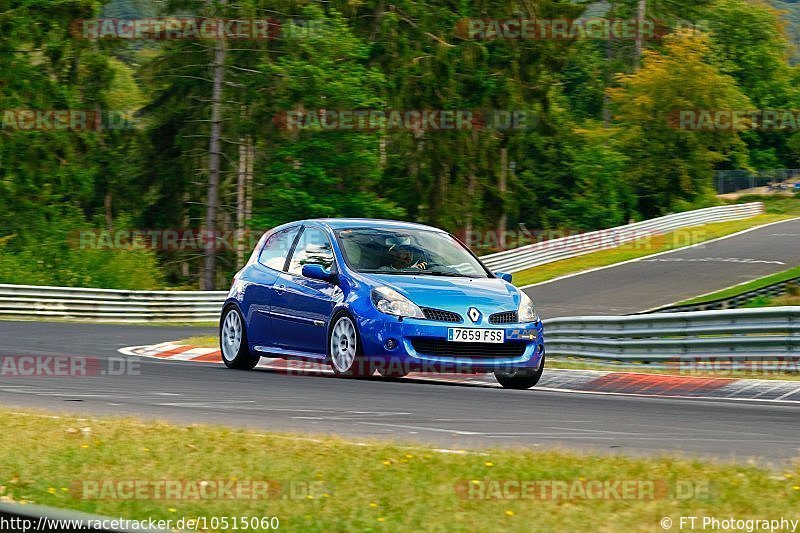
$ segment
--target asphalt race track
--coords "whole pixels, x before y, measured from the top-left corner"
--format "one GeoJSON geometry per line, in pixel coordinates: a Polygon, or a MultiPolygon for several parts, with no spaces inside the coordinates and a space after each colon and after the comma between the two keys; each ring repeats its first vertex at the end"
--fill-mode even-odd
{"type": "Polygon", "coordinates": [[[746,233],[693,247],[648,257],[616,266],[532,286],[525,290],[534,300],[541,317],[548,318],[560,316],[630,314],[666,305],[788,269],[800,264],[800,218],[761,227],[746,233]]]}
{"type": "MultiPolygon", "coordinates": [[[[799,407],[775,402],[656,398],[544,391],[514,391],[484,386],[442,383],[413,379],[346,380],[323,375],[296,376],[265,369],[248,372],[228,370],[220,365],[164,361],[120,355],[117,349],[216,333],[214,328],[170,327],[0,321],[0,356],[31,355],[68,355],[128,361],[132,366],[122,375],[26,377],[0,376],[0,405],[71,413],[129,415],[188,423],[215,423],[261,429],[323,434],[332,433],[354,438],[394,438],[413,443],[427,443],[449,450],[491,446],[559,447],[610,453],[650,454],[664,451],[742,461],[753,457],[763,464],[781,463],[800,456],[799,407]]],[[[574,314],[608,314],[634,312],[726,286],[800,264],[800,221],[788,221],[700,247],[678,251],[529,288],[544,317],[574,314]]]]}
{"type": "MultiPolygon", "coordinates": [[[[216,365],[134,358],[135,372],[120,376],[0,378],[0,404],[62,412],[142,416],[186,423],[216,423],[262,429],[335,434],[356,438],[391,438],[434,445],[448,450],[490,446],[560,447],[610,453],[644,454],[662,451],[740,460],[755,458],[766,464],[782,463],[800,455],[800,428],[797,423],[798,407],[785,404],[716,400],[650,398],[538,391],[512,391],[488,387],[458,385],[412,380],[348,380],[325,376],[292,376],[268,370],[235,371],[216,365]]],[[[124,357],[115,352],[121,346],[198,334],[198,328],[174,328],[22,322],[0,322],[0,333],[3,355],[53,354],[124,357]]]]}

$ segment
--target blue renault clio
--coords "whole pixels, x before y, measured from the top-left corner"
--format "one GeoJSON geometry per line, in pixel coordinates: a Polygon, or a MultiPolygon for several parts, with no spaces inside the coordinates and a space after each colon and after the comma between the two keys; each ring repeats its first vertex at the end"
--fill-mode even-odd
{"type": "Polygon", "coordinates": [[[270,230],[261,239],[245,267],[236,275],[220,316],[220,344],[224,363],[230,368],[253,369],[261,357],[307,360],[330,364],[336,374],[343,376],[370,376],[376,371],[385,377],[401,377],[413,371],[456,373],[493,372],[503,388],[523,389],[535,386],[543,373],[545,358],[542,323],[530,298],[510,283],[511,275],[490,272],[466,246],[445,231],[420,224],[370,219],[316,219],[289,223],[270,230]]]}

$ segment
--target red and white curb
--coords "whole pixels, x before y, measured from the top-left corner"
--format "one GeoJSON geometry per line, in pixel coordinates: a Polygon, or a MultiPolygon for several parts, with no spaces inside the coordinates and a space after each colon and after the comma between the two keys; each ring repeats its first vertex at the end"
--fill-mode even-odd
{"type": "Polygon", "coordinates": [[[118,351],[125,355],[148,357],[173,361],[188,361],[210,363],[222,363],[221,354],[219,348],[203,348],[169,342],[166,342],[154,345],[135,346],[118,349],[118,351]]]}
{"type": "MultiPolygon", "coordinates": [[[[547,369],[534,390],[539,390],[588,394],[648,396],[674,398],[692,398],[738,400],[800,404],[800,381],[700,377],[665,374],[588,370],[547,369]]],[[[171,361],[190,362],[222,365],[220,350],[215,348],[203,348],[169,342],[153,345],[128,347],[119,349],[121,354],[171,361]]],[[[256,367],[297,375],[333,375],[329,366],[311,362],[263,358],[256,367]]],[[[492,374],[450,374],[412,373],[405,379],[411,379],[479,386],[499,387],[492,374]]]]}
{"type": "MultiPolygon", "coordinates": [[[[166,342],[154,345],[134,346],[118,349],[120,353],[131,356],[147,357],[169,361],[175,361],[217,364],[222,365],[221,353],[219,349],[213,348],[202,348],[170,342],[166,342]]],[[[328,365],[304,361],[291,361],[262,357],[256,368],[264,368],[297,375],[333,375],[334,373],[328,365]]],[[[494,379],[482,374],[469,374],[465,375],[443,374],[417,373],[412,372],[406,377],[443,382],[499,386],[494,379]]]]}

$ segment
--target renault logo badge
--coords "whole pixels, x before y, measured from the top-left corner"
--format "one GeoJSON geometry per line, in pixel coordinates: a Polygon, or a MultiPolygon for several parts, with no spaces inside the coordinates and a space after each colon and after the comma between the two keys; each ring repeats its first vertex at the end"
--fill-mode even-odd
{"type": "Polygon", "coordinates": [[[470,307],[467,314],[470,319],[473,323],[478,323],[481,317],[481,313],[474,307],[470,307]]]}

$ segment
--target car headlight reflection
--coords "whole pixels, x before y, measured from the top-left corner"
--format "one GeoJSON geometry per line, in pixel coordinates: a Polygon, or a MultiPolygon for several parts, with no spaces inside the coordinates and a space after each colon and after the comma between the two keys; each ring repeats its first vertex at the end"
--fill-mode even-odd
{"type": "Polygon", "coordinates": [[[425,318],[421,309],[407,298],[393,289],[386,286],[374,288],[371,293],[373,303],[378,310],[386,314],[402,317],[425,318]]]}

